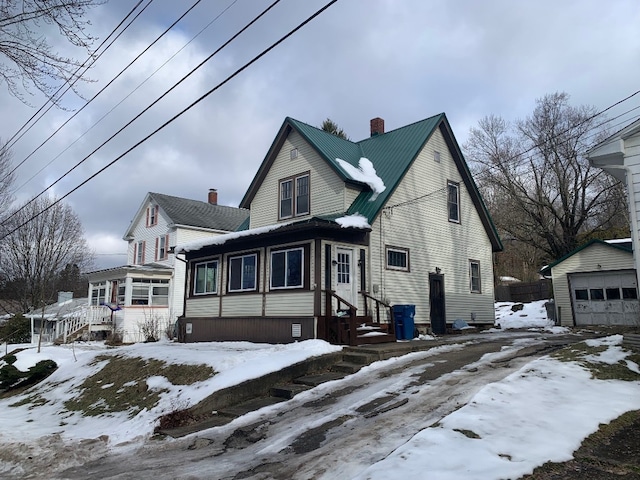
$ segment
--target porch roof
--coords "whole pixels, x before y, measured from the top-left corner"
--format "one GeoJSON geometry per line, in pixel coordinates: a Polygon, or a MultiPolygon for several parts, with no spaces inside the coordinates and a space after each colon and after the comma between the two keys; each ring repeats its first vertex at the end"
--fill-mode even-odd
{"type": "Polygon", "coordinates": [[[288,242],[294,239],[310,238],[338,237],[344,239],[352,236],[356,242],[360,242],[365,235],[372,230],[364,217],[352,215],[337,214],[328,216],[314,217],[299,221],[291,221],[217,236],[186,244],[178,245],[175,253],[186,253],[188,257],[196,257],[198,252],[202,250],[215,251],[231,250],[239,245],[251,245],[256,247],[275,244],[283,240],[288,242]]]}
{"type": "Polygon", "coordinates": [[[164,276],[169,276],[173,273],[173,268],[168,266],[154,263],[142,265],[125,265],[89,272],[87,274],[89,282],[100,281],[107,279],[113,279],[137,273],[146,275],[153,274],[158,274],[164,276]]]}

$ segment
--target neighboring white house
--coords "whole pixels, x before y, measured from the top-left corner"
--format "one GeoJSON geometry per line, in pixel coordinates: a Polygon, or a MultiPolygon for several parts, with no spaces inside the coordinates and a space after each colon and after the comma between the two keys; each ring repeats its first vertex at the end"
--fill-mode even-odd
{"type": "Polygon", "coordinates": [[[639,325],[640,305],[638,299],[638,285],[635,272],[630,239],[604,241],[593,240],[581,246],[543,269],[544,274],[550,273],[552,278],[556,312],[556,317],[562,325],[639,325]]]}
{"type": "Polygon", "coordinates": [[[624,183],[627,193],[630,212],[631,236],[634,255],[634,266],[636,273],[636,280],[640,279],[640,260],[637,255],[640,250],[640,120],[637,120],[594,147],[587,152],[587,157],[592,165],[602,169],[624,183]]]}
{"type": "Polygon", "coordinates": [[[248,210],[217,204],[217,191],[212,189],[209,193],[207,202],[188,199],[151,192],[146,195],[123,238],[128,242],[128,258],[127,265],[89,273],[89,305],[104,305],[112,309],[115,330],[121,334],[125,342],[143,341],[154,332],[157,337],[174,324],[177,318],[183,314],[185,277],[185,262],[182,256],[174,254],[174,248],[179,243],[190,242],[234,231],[248,220],[248,210]]]}
{"type": "MultiPolygon", "coordinates": [[[[185,316],[179,320],[184,341],[235,340],[286,342],[309,338],[320,338],[339,343],[359,344],[374,340],[365,323],[377,318],[380,309],[387,320],[387,305],[415,305],[414,323],[442,334],[457,318],[478,326],[494,324],[493,252],[503,248],[444,113],[385,133],[383,119],[371,119],[371,136],[359,142],[348,141],[297,120],[286,118],[239,206],[251,209],[249,230],[177,247],[188,259],[188,286],[185,316]]],[[[384,331],[375,332],[379,339],[389,341],[384,331]]]]}

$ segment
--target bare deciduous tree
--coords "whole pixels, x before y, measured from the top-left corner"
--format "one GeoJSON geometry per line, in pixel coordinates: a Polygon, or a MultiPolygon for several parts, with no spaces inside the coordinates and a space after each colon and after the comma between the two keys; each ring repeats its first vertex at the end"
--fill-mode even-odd
{"type": "Polygon", "coordinates": [[[84,71],[77,69],[82,65],[81,61],[58,54],[46,36],[57,29],[58,33],[72,45],[90,54],[94,38],[85,30],[90,23],[84,18],[88,9],[104,2],[99,0],[1,0],[0,5],[0,76],[6,83],[10,93],[27,104],[24,93],[32,94],[30,89],[34,87],[56,103],[58,101],[52,97],[62,83],[73,84],[84,71]]]}
{"type": "Polygon", "coordinates": [[[55,204],[39,216],[30,220],[36,214],[51,206],[55,200],[51,198],[41,197],[20,210],[8,220],[5,226],[7,233],[27,221],[26,225],[11,233],[2,240],[2,255],[0,259],[0,273],[6,282],[11,282],[14,286],[14,296],[25,312],[32,307],[39,307],[55,298],[58,278],[68,265],[76,265],[82,270],[90,266],[93,260],[93,256],[86,243],[81,223],[78,217],[69,206],[62,203],[55,204]]]}
{"type": "Polygon", "coordinates": [[[600,169],[591,167],[584,155],[587,149],[607,136],[602,117],[592,118],[596,112],[594,108],[586,106],[574,107],[569,104],[569,96],[565,93],[554,93],[539,99],[531,116],[511,124],[499,117],[489,116],[482,119],[477,128],[471,128],[469,140],[464,145],[467,157],[470,161],[477,181],[499,230],[508,237],[541,250],[548,261],[559,258],[576,248],[581,242],[607,229],[628,232],[626,211],[624,190],[619,183],[600,169]]]}
{"type": "Polygon", "coordinates": [[[0,141],[0,221],[2,221],[6,216],[11,206],[13,199],[13,197],[11,189],[15,179],[12,162],[12,152],[0,141]]]}

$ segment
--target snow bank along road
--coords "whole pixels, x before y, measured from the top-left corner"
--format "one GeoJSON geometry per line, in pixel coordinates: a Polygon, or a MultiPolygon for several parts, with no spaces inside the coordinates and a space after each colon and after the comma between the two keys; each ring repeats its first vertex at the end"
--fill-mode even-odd
{"type": "Polygon", "coordinates": [[[176,440],[150,441],[140,449],[112,455],[54,475],[49,472],[46,478],[82,479],[93,478],[144,479],[182,478],[235,479],[268,479],[352,478],[405,443],[414,435],[463,405],[483,386],[502,379],[533,359],[565,344],[580,341],[580,337],[513,333],[484,338],[477,336],[467,342],[446,345],[373,364],[344,379],[324,384],[298,395],[294,399],[240,417],[229,424],[176,440]]]}

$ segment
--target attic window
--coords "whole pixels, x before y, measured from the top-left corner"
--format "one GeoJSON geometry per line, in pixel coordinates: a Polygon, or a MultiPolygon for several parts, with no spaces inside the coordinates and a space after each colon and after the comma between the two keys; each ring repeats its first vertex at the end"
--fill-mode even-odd
{"type": "Polygon", "coordinates": [[[455,182],[449,181],[447,184],[447,196],[448,218],[450,222],[460,223],[459,186],[459,184],[455,182]]]}
{"type": "Polygon", "coordinates": [[[434,161],[440,163],[440,152],[438,151],[434,151],[434,161]]]}
{"type": "Polygon", "coordinates": [[[284,219],[310,214],[310,177],[308,171],[306,173],[290,178],[279,181],[279,219],[284,219]]]}
{"type": "Polygon", "coordinates": [[[290,152],[290,159],[292,160],[297,158],[298,156],[298,149],[296,148],[292,148],[290,152]]]}
{"type": "Polygon", "coordinates": [[[150,205],[147,209],[147,227],[149,227],[157,225],[158,219],[158,206],[156,205],[150,205]]]}

